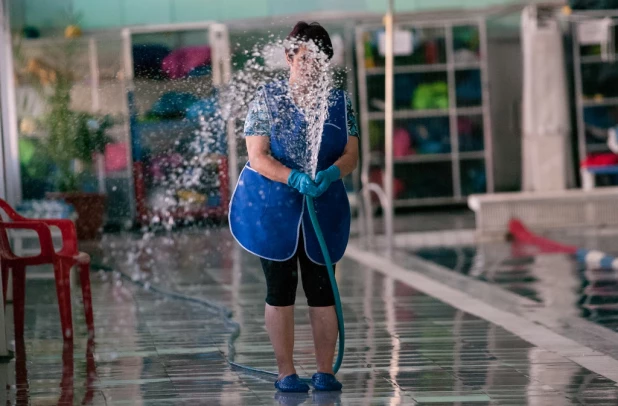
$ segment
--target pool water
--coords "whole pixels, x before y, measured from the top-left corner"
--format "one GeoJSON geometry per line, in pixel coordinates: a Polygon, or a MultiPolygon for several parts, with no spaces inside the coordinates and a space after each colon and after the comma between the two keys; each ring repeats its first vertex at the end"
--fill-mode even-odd
{"type": "Polygon", "coordinates": [[[505,243],[470,246],[446,247],[430,247],[408,250],[413,254],[461,274],[497,285],[513,293],[526,297],[546,306],[558,308],[564,314],[580,316],[618,332],[618,272],[602,269],[588,269],[568,254],[545,254],[523,255],[514,251],[512,245],[505,243]]]}

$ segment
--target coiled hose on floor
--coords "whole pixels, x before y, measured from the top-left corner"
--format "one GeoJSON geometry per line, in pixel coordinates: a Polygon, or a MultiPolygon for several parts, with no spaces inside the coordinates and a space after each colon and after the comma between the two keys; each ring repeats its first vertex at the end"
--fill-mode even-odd
{"type": "MultiPolygon", "coordinates": [[[[143,281],[135,280],[129,275],[120,271],[115,271],[109,267],[93,264],[93,268],[109,272],[117,272],[124,279],[149,291],[154,292],[173,299],[185,301],[198,304],[205,306],[218,313],[222,316],[227,324],[232,326],[233,328],[228,344],[229,352],[227,362],[234,367],[255,373],[260,374],[277,377],[279,373],[251,367],[234,362],[234,343],[236,339],[240,334],[240,325],[233,320],[233,312],[225,306],[209,300],[196,298],[179,293],[165,290],[149,284],[143,281]]],[[[326,265],[335,300],[335,308],[337,317],[339,333],[338,348],[337,357],[333,367],[335,375],[340,368],[343,360],[345,344],[345,331],[342,306],[333,266],[323,234],[321,230],[315,210],[313,198],[305,195],[305,200],[307,204],[309,215],[317,237],[326,265]]],[[[310,379],[304,378],[305,382],[310,379]]]]}

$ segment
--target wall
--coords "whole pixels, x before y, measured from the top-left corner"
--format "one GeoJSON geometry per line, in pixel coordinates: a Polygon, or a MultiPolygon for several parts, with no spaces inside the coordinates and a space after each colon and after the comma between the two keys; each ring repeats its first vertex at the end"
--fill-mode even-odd
{"type": "MultiPolygon", "coordinates": [[[[214,20],[222,21],[238,19],[291,15],[313,12],[335,11],[352,12],[370,12],[383,13],[388,0],[314,0],[308,1],[286,0],[64,0],[10,0],[13,26],[30,25],[43,29],[63,27],[67,25],[73,15],[79,15],[81,25],[86,29],[103,29],[131,25],[175,23],[214,20]]],[[[474,8],[517,3],[529,3],[536,0],[395,0],[395,9],[400,12],[422,11],[449,8],[474,8]]]]}

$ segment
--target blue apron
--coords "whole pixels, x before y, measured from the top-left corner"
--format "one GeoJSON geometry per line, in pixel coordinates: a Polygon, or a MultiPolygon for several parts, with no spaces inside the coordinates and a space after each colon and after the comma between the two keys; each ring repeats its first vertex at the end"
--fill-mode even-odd
{"type": "MultiPolygon", "coordinates": [[[[324,259],[302,194],[285,184],[268,179],[257,172],[247,163],[241,173],[230,203],[229,222],[232,234],[244,249],[262,258],[278,261],[290,259],[296,253],[300,232],[303,232],[305,249],[309,258],[315,263],[325,265],[324,259]]],[[[263,87],[271,120],[270,146],[272,156],[289,168],[306,172],[305,166],[309,159],[306,144],[306,123],[304,117],[289,96],[287,83],[278,82],[263,87]]],[[[325,193],[314,199],[317,217],[333,262],[337,262],[343,257],[349,238],[351,214],[346,191],[341,179],[333,182],[325,193]]],[[[329,105],[329,115],[324,125],[318,158],[318,171],[326,169],[336,162],[343,154],[347,141],[346,99],[343,91],[333,91],[329,105]]]]}

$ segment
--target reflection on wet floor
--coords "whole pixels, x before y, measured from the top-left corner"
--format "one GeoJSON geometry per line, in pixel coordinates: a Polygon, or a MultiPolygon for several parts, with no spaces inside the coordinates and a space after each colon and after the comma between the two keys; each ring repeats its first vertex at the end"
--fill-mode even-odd
{"type": "MultiPolygon", "coordinates": [[[[447,247],[427,247],[408,250],[413,254],[459,273],[481,280],[496,284],[507,290],[538,302],[543,305],[559,308],[562,315],[577,315],[618,331],[618,272],[604,269],[588,269],[568,254],[542,254],[506,243],[488,243],[475,246],[447,247]]],[[[596,235],[593,239],[571,234],[554,237],[566,243],[588,248],[603,249],[611,253],[612,242],[615,242],[615,236],[604,237],[596,235]]]]}
{"type": "MultiPolygon", "coordinates": [[[[8,366],[9,383],[18,376],[8,391],[9,404],[56,405],[80,404],[107,405],[365,405],[408,405],[419,404],[458,405],[615,405],[618,398],[617,384],[549,351],[538,348],[496,325],[456,309],[347,259],[339,263],[338,276],[346,321],[346,355],[339,377],[345,388],[341,394],[311,392],[307,395],[276,394],[271,379],[231,369],[226,361],[231,328],[220,315],[194,303],[170,299],[103,272],[92,278],[96,333],[95,343],[87,343],[81,312],[75,312],[76,341],[73,349],[63,348],[52,281],[27,281],[25,356],[21,352],[8,366]]],[[[235,361],[275,371],[274,355],[264,328],[263,309],[265,286],[258,260],[237,249],[226,232],[185,232],[149,237],[146,245],[143,239],[113,236],[105,241],[106,262],[144,282],[188,295],[217,301],[231,308],[242,330],[235,343],[235,361]]],[[[298,294],[295,361],[300,374],[309,377],[315,370],[307,306],[298,294]]]]}

